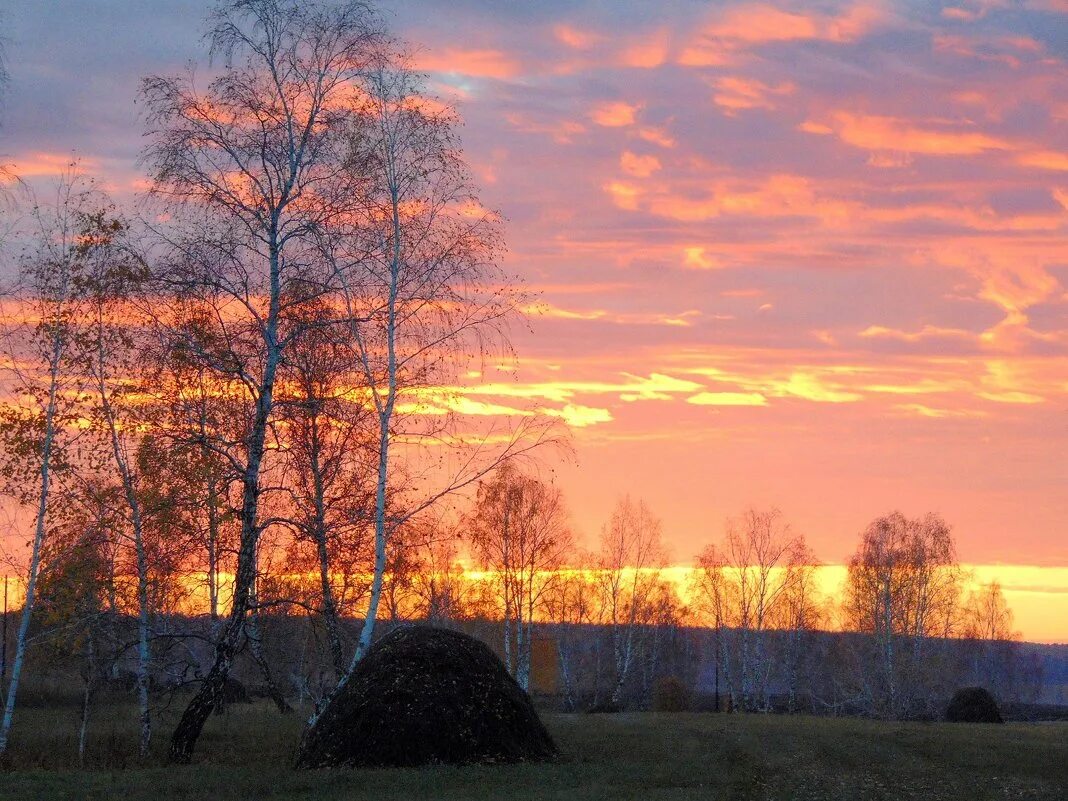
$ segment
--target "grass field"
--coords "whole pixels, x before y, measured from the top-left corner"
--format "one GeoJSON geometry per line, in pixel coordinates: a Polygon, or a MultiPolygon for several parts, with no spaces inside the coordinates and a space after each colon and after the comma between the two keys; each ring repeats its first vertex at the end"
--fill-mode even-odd
{"type": "Polygon", "coordinates": [[[235,706],[223,717],[213,717],[200,743],[194,765],[182,767],[127,762],[134,745],[133,714],[113,709],[97,719],[86,769],[75,768],[75,712],[23,709],[16,724],[12,751],[0,776],[0,800],[119,799],[123,801],[305,799],[387,800],[430,799],[557,799],[575,801],[586,799],[960,799],[1068,799],[1068,724],[1010,724],[1002,726],[902,723],[800,717],[693,714],[548,715],[545,719],[566,757],[554,764],[404,770],[295,772],[289,768],[302,719],[281,716],[265,705],[235,706]]]}

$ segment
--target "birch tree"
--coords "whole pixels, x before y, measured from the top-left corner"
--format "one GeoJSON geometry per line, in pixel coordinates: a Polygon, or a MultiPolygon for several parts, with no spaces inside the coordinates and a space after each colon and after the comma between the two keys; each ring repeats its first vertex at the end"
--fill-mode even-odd
{"type": "Polygon", "coordinates": [[[476,501],[468,520],[469,535],[474,556],[484,568],[492,571],[500,591],[505,664],[522,688],[529,689],[533,628],[536,615],[543,610],[571,546],[572,538],[561,490],[532,476],[523,474],[514,465],[506,464],[497,471],[493,478],[480,484],[476,501]]]}
{"type": "MultiPolygon", "coordinates": [[[[816,573],[818,564],[813,553],[806,548],[798,556],[781,608],[781,618],[777,625],[786,632],[787,639],[782,659],[786,675],[787,693],[787,710],[792,713],[797,711],[802,667],[806,659],[810,657],[812,649],[812,634],[825,626],[827,619],[827,601],[820,595],[816,573]]],[[[808,689],[811,698],[811,674],[808,689]]]]}
{"type": "Polygon", "coordinates": [[[591,578],[585,566],[593,565],[593,558],[587,554],[574,555],[572,563],[578,568],[563,570],[551,588],[548,600],[548,617],[554,628],[557,644],[558,664],[565,705],[570,712],[578,708],[582,689],[580,681],[581,658],[584,650],[588,649],[591,627],[599,622],[599,587],[591,578]]]}
{"type": "Polygon", "coordinates": [[[1006,600],[1000,582],[992,581],[971,591],[964,604],[962,612],[963,620],[962,637],[993,642],[1018,639],[1020,635],[1013,630],[1014,615],[1006,600]]]}
{"type": "Polygon", "coordinates": [[[36,597],[36,590],[57,481],[75,463],[81,395],[84,382],[66,368],[83,310],[76,284],[85,270],[88,250],[82,238],[86,217],[98,200],[91,186],[73,170],[58,185],[51,205],[35,204],[29,217],[32,243],[20,261],[17,285],[4,297],[3,331],[10,398],[0,409],[0,452],[5,490],[33,512],[24,599],[0,728],[0,755],[6,751],[14,716],[36,597]]]}
{"type": "Polygon", "coordinates": [[[932,666],[926,646],[931,638],[950,636],[956,616],[961,578],[950,528],[938,515],[929,514],[921,518],[907,518],[898,511],[873,521],[864,532],[856,552],[849,563],[844,605],[846,627],[870,635],[873,651],[860,679],[873,710],[889,716],[907,713],[915,702],[926,700],[917,697],[924,683],[924,674],[932,666]]]}
{"type": "Polygon", "coordinates": [[[169,358],[157,355],[152,347],[147,348],[149,359],[142,362],[140,369],[145,378],[146,394],[152,394],[156,425],[143,439],[141,461],[153,463],[154,481],[142,490],[153,497],[150,502],[164,510],[153,523],[168,527],[167,536],[186,552],[180,566],[186,572],[183,584],[192,595],[203,592],[213,630],[218,629],[226,587],[223,586],[224,573],[232,573],[231,556],[236,553],[239,534],[232,495],[242,476],[213,443],[239,440],[244,429],[239,422],[247,401],[237,383],[224,381],[199,360],[186,358],[181,350],[169,354],[169,358]],[[148,387],[156,387],[156,392],[147,393],[148,387]]]}
{"type": "Polygon", "coordinates": [[[149,561],[145,539],[146,515],[142,500],[143,492],[137,461],[141,428],[138,411],[128,398],[140,395],[137,377],[137,336],[142,328],[132,314],[134,297],[143,290],[146,277],[141,261],[125,250],[122,240],[127,230],[127,224],[105,209],[88,216],[81,240],[86,267],[75,282],[85,302],[86,317],[77,337],[79,359],[88,366],[86,379],[95,396],[89,406],[94,429],[104,436],[125,504],[129,536],[134,552],[137,593],[138,646],[137,690],[140,720],[139,754],[144,758],[149,752],[152,731],[149,696],[151,663],[150,642],[149,561]]]}
{"type": "Polygon", "coordinates": [[[794,532],[777,509],[763,511],[750,508],[737,518],[728,519],[722,544],[709,546],[700,556],[696,587],[703,606],[716,628],[717,656],[726,679],[734,708],[746,711],[765,708],[773,663],[769,650],[767,631],[774,629],[787,631],[811,618],[811,556],[802,537],[794,532]]]}
{"type": "Polygon", "coordinates": [[[599,567],[597,574],[605,623],[609,625],[615,672],[615,679],[610,695],[610,704],[619,706],[628,679],[638,659],[642,628],[652,622],[656,613],[655,602],[666,557],[661,538],[661,524],[644,502],[625,496],[618,501],[608,522],[602,529],[599,567]]]}
{"type": "Polygon", "coordinates": [[[399,526],[445,498],[475,484],[503,462],[554,440],[552,425],[534,416],[524,416],[511,428],[465,431],[455,426],[452,411],[466,408],[453,386],[472,357],[507,350],[507,323],[517,315],[523,296],[499,267],[500,229],[498,216],[482,207],[467,174],[456,135],[457,119],[452,110],[424,92],[420,76],[405,67],[403,57],[395,53],[389,62],[370,71],[364,81],[366,96],[362,124],[352,137],[352,160],[367,178],[365,212],[352,226],[324,244],[344,286],[345,310],[358,358],[360,378],[375,419],[374,569],[367,611],[359,639],[340,688],[372,643],[388,565],[390,539],[399,526]]]}
{"type": "Polygon", "coordinates": [[[999,582],[993,581],[974,588],[968,595],[961,608],[961,635],[964,640],[961,644],[965,652],[969,656],[970,682],[979,686],[984,686],[1002,697],[1016,684],[1016,668],[1020,658],[1018,643],[1022,636],[1013,629],[1013,613],[1006,600],[999,582]]]}
{"type": "Polygon", "coordinates": [[[72,508],[60,524],[51,526],[43,558],[37,593],[40,614],[37,623],[48,632],[49,662],[81,651],[82,699],[78,729],[78,764],[84,764],[94,698],[109,665],[114,665],[117,651],[115,564],[114,542],[116,528],[122,524],[112,510],[122,505],[116,485],[100,483],[90,478],[76,491],[65,498],[72,508]]]}
{"type": "Polygon", "coordinates": [[[431,539],[421,544],[412,578],[412,593],[417,617],[435,623],[444,623],[491,617],[497,603],[485,583],[471,580],[459,558],[457,543],[461,540],[458,534],[431,539]]]}
{"type": "Polygon", "coordinates": [[[732,663],[727,657],[728,638],[731,621],[730,609],[735,593],[728,580],[725,560],[721,551],[713,545],[705,548],[698,558],[697,569],[691,577],[691,594],[694,599],[696,609],[705,625],[713,630],[712,656],[715,672],[716,712],[720,710],[720,681],[722,677],[727,686],[733,708],[737,700],[731,669],[732,663]]]}
{"type": "Polygon", "coordinates": [[[371,570],[370,543],[375,465],[372,445],[374,424],[366,406],[354,395],[351,380],[353,373],[352,349],[346,339],[347,329],[342,326],[326,326],[309,331],[301,341],[296,342],[288,361],[288,388],[280,399],[280,414],[286,431],[282,436],[287,467],[287,484],[294,509],[288,521],[297,534],[297,544],[308,544],[314,552],[312,563],[318,575],[319,603],[336,680],[344,674],[348,661],[340,618],[351,595],[348,584],[371,570]]]}
{"type": "Polygon", "coordinates": [[[223,62],[217,78],[199,88],[194,76],[145,78],[142,93],[150,127],[146,161],[151,169],[154,197],[167,208],[175,222],[158,232],[170,248],[156,275],[159,293],[168,298],[168,308],[156,313],[165,346],[202,365],[212,379],[243,389],[243,434],[236,443],[208,433],[204,439],[241,476],[240,531],[233,602],[217,638],[213,663],[174,731],[170,752],[173,761],[188,762],[202,727],[216,705],[237,651],[253,601],[261,529],[260,508],[277,383],[287,352],[311,323],[309,311],[334,289],[315,243],[325,229],[360,212],[362,175],[345,167],[355,99],[380,35],[378,20],[365,4],[356,0],[334,3],[287,0],[222,0],[209,20],[208,38],[213,52],[223,62]]]}

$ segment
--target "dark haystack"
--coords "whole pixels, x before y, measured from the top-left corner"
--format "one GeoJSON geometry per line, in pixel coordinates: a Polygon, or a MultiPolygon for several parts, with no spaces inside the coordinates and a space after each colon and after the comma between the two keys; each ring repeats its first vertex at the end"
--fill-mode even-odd
{"type": "Polygon", "coordinates": [[[220,715],[224,713],[227,706],[236,703],[251,703],[251,698],[244,684],[230,676],[227,676],[222,687],[214,708],[214,712],[220,715]]]}
{"type": "Polygon", "coordinates": [[[343,766],[376,767],[550,760],[558,754],[555,746],[526,695],[493,652],[484,643],[458,632],[426,626],[408,626],[392,631],[368,651],[341,692],[331,701],[302,739],[296,765],[303,768],[343,766]]]}
{"type": "Polygon", "coordinates": [[[945,717],[947,721],[956,722],[985,723],[1003,723],[995,698],[986,689],[979,687],[961,688],[955,693],[947,708],[945,717]]]}
{"type": "Polygon", "coordinates": [[[690,711],[692,702],[690,688],[680,679],[674,676],[666,676],[658,679],[654,685],[653,690],[652,707],[654,711],[675,713],[690,711]]]}
{"type": "Polygon", "coordinates": [[[221,692],[221,700],[225,703],[251,703],[251,698],[244,684],[231,676],[227,676],[224,682],[221,692]]]}

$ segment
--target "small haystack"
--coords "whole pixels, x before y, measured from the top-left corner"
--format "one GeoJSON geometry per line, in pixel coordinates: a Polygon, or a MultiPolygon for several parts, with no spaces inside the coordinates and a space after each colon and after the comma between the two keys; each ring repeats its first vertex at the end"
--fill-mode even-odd
{"type": "Polygon", "coordinates": [[[674,713],[690,711],[692,704],[692,694],[689,687],[680,679],[674,676],[664,676],[657,680],[653,688],[652,707],[654,711],[674,713]]]}
{"type": "Polygon", "coordinates": [[[997,703],[989,691],[980,687],[960,688],[954,695],[946,711],[946,720],[952,722],[989,723],[1003,723],[997,703]]]}
{"type": "Polygon", "coordinates": [[[554,743],[540,721],[526,693],[517,684],[494,653],[484,643],[458,632],[426,626],[410,626],[396,629],[373,646],[358,665],[344,688],[334,697],[302,739],[296,765],[305,768],[344,766],[381,767],[549,760],[558,754],[554,743]]]}
{"type": "Polygon", "coordinates": [[[227,676],[224,682],[214,707],[215,714],[222,715],[230,704],[240,703],[243,704],[251,703],[251,698],[244,684],[231,676],[227,676]]]}

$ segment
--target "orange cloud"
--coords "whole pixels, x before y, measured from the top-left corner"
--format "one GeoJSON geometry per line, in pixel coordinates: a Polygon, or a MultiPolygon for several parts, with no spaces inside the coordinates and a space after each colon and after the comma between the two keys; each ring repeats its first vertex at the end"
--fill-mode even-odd
{"type": "Polygon", "coordinates": [[[956,7],[946,7],[942,9],[941,14],[944,18],[949,19],[967,21],[971,21],[978,17],[976,13],[964,8],[956,7]]]}
{"type": "Polygon", "coordinates": [[[1019,312],[1048,298],[1059,289],[1059,282],[1039,265],[1029,265],[1025,263],[1001,263],[995,255],[995,262],[985,261],[986,274],[980,296],[995,303],[1010,312],[1019,312]]]}
{"type": "Polygon", "coordinates": [[[913,161],[912,154],[907,152],[893,151],[873,151],[869,156],[866,163],[870,166],[880,168],[888,168],[893,169],[905,167],[911,165],[913,161]]]}
{"type": "Polygon", "coordinates": [[[630,210],[642,209],[655,216],[693,222],[711,219],[724,215],[742,215],[760,217],[799,216],[818,217],[828,222],[847,219],[856,209],[845,201],[820,195],[811,181],[803,176],[776,174],[757,181],[750,181],[728,178],[710,181],[703,195],[677,190],[669,184],[648,186],[616,181],[604,187],[619,208],[630,210]]]}
{"type": "Polygon", "coordinates": [[[807,120],[798,125],[798,129],[802,131],[819,135],[830,135],[834,133],[834,129],[829,126],[809,120],[807,120]]]}
{"type": "MultiPolygon", "coordinates": [[[[1014,150],[1014,144],[1002,138],[988,135],[979,131],[956,128],[943,130],[931,127],[920,127],[910,121],[886,116],[865,115],[842,111],[833,113],[827,125],[841,141],[858,148],[875,151],[900,151],[936,155],[976,155],[991,150],[1014,150]]],[[[822,126],[816,122],[817,127],[804,129],[814,132],[823,132],[822,126]]]]}
{"type": "Polygon", "coordinates": [[[759,108],[772,109],[776,106],[771,97],[789,95],[795,91],[795,85],[787,82],[772,86],[755,79],[749,79],[739,76],[717,78],[714,82],[715,90],[713,101],[718,105],[727,109],[729,114],[738,110],[759,108]]]}
{"type": "Polygon", "coordinates": [[[820,40],[836,42],[851,42],[863,37],[885,17],[878,7],[859,3],[837,16],[815,13],[798,13],[784,10],[765,4],[750,4],[728,9],[700,30],[680,54],[678,60],[683,66],[723,66],[735,62],[738,51],[769,43],[808,40],[820,40]]]}
{"type": "Polygon", "coordinates": [[[543,303],[526,307],[522,311],[526,314],[554,319],[596,321],[628,325],[662,325],[674,327],[687,327],[692,325],[692,319],[701,315],[697,310],[689,310],[674,314],[654,312],[645,313],[635,312],[617,312],[604,309],[593,309],[579,310],[562,308],[551,304],[543,303]]]}
{"type": "Polygon", "coordinates": [[[768,5],[754,4],[728,10],[718,21],[705,29],[704,35],[757,43],[818,38],[820,33],[820,25],[817,17],[784,11],[768,5]]]}
{"type": "Polygon", "coordinates": [[[568,404],[559,409],[545,408],[538,410],[548,416],[560,418],[571,427],[580,428],[602,423],[612,422],[613,416],[608,409],[572,404],[568,404]]]}
{"type": "Polygon", "coordinates": [[[1005,314],[1001,321],[979,336],[984,346],[1010,352],[1022,351],[1035,340],[1056,336],[1037,334],[1029,329],[1026,311],[1031,307],[1055,297],[1060,290],[1060,284],[1045,266],[1054,251],[1041,239],[1033,243],[1008,236],[987,236],[981,244],[964,239],[949,239],[939,242],[938,246],[917,255],[914,263],[923,266],[959,269],[973,276],[979,283],[977,298],[993,304],[1005,314]]]}
{"type": "Polygon", "coordinates": [[[767,406],[767,399],[759,393],[723,392],[701,392],[686,399],[688,403],[696,405],[731,406],[767,406]]]}
{"type": "Polygon", "coordinates": [[[447,48],[441,51],[420,53],[416,60],[416,68],[429,72],[455,73],[478,77],[501,79],[514,78],[520,71],[519,63],[510,55],[500,50],[465,50],[453,48],[447,48]]]}
{"type": "Polygon", "coordinates": [[[798,371],[790,375],[789,380],[778,384],[777,389],[780,394],[792,396],[815,402],[838,403],[847,403],[861,400],[863,396],[858,393],[844,390],[828,383],[826,379],[815,373],[798,371]]]}
{"type": "Polygon", "coordinates": [[[862,400],[864,395],[843,383],[840,378],[866,372],[867,368],[858,368],[846,364],[826,368],[799,366],[784,372],[777,371],[768,373],[749,367],[746,372],[725,371],[718,368],[708,367],[692,368],[689,372],[717,382],[726,383],[750,393],[757,393],[765,397],[794,398],[819,403],[850,403],[862,400]]]}
{"type": "Polygon", "coordinates": [[[613,199],[617,207],[627,210],[634,211],[639,208],[638,202],[641,192],[639,188],[629,183],[618,181],[612,181],[605,185],[605,189],[613,199]]]}
{"type": "Polygon", "coordinates": [[[980,382],[983,389],[977,393],[980,397],[999,403],[1032,405],[1042,403],[1045,399],[1038,393],[1044,390],[1043,386],[1030,374],[1024,364],[1011,362],[1004,359],[996,359],[985,362],[985,374],[980,377],[980,382]]]}
{"type": "Polygon", "coordinates": [[[866,392],[879,394],[908,395],[943,394],[958,391],[966,391],[969,387],[968,383],[959,379],[912,378],[908,379],[906,383],[895,384],[891,383],[871,384],[866,384],[861,388],[866,392]]]}
{"type": "Polygon", "coordinates": [[[554,36],[559,41],[572,48],[582,50],[588,49],[604,39],[603,35],[590,31],[586,31],[567,24],[559,24],[553,27],[554,36]]]}
{"type": "Polygon", "coordinates": [[[1027,36],[995,35],[975,35],[942,34],[934,36],[932,41],[935,51],[978,60],[1004,64],[1013,69],[1019,68],[1023,62],[1022,57],[1040,55],[1043,49],[1042,44],[1036,40],[1027,36]]]}
{"type": "Polygon", "coordinates": [[[676,140],[672,137],[664,129],[649,127],[639,129],[638,135],[641,139],[651,142],[666,148],[673,148],[676,144],[676,140]]]}
{"type": "Polygon", "coordinates": [[[596,124],[606,127],[625,127],[635,123],[637,113],[641,108],[641,104],[634,104],[618,101],[616,102],[605,102],[597,105],[590,111],[589,116],[596,124]]]}
{"type": "Polygon", "coordinates": [[[915,343],[930,339],[961,338],[967,339],[975,336],[970,332],[962,329],[948,328],[930,325],[924,325],[919,331],[909,332],[876,325],[872,325],[860,332],[859,336],[865,338],[890,339],[905,342],[915,343]]]}
{"type": "Polygon", "coordinates": [[[706,253],[706,248],[702,246],[688,246],[683,248],[683,262],[684,266],[697,269],[714,269],[722,266],[720,262],[714,257],[706,253]]]}
{"type": "Polygon", "coordinates": [[[566,119],[546,121],[537,120],[520,113],[510,113],[505,115],[506,121],[518,130],[530,133],[546,134],[559,144],[569,144],[574,137],[585,132],[588,128],[582,123],[566,119]]]}
{"type": "Polygon", "coordinates": [[[895,409],[911,415],[927,418],[939,419],[950,418],[977,418],[988,417],[987,413],[980,410],[935,408],[920,403],[898,404],[895,409]]]}
{"type": "Polygon", "coordinates": [[[1020,154],[1016,158],[1016,162],[1024,166],[1056,171],[1068,171],[1068,153],[1049,150],[1042,150],[1020,154]]]}
{"type": "Polygon", "coordinates": [[[681,66],[695,67],[727,66],[734,63],[736,59],[734,49],[719,41],[711,40],[692,44],[683,49],[677,60],[681,66]]]}
{"type": "Polygon", "coordinates": [[[637,155],[630,151],[625,151],[621,154],[620,162],[622,169],[627,173],[636,177],[648,177],[661,168],[661,163],[657,157],[650,155],[637,155]]]}
{"type": "Polygon", "coordinates": [[[519,383],[496,383],[490,382],[463,387],[443,388],[448,392],[460,392],[467,395],[535,399],[561,403],[572,402],[576,395],[614,395],[625,401],[668,400],[676,394],[691,394],[704,389],[701,385],[693,381],[653,371],[646,377],[624,373],[622,381],[572,380],[519,383]]]}
{"type": "Polygon", "coordinates": [[[661,29],[624,48],[620,54],[620,62],[623,66],[636,68],[647,69],[658,67],[666,62],[668,58],[670,35],[666,29],[661,29]]]}
{"type": "Polygon", "coordinates": [[[91,174],[97,172],[100,166],[98,160],[69,153],[56,153],[40,151],[35,151],[17,157],[13,166],[12,172],[21,178],[54,177],[68,174],[76,163],[78,171],[84,174],[91,174]]]}

